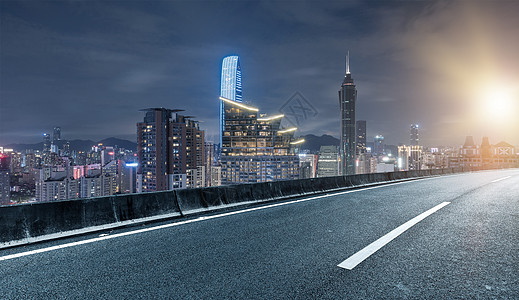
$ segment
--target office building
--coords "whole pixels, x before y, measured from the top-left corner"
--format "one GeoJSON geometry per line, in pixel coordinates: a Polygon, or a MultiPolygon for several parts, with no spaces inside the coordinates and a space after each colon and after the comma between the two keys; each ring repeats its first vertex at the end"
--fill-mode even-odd
{"type": "Polygon", "coordinates": [[[355,174],[356,134],[355,127],[356,123],[355,114],[355,109],[357,97],[357,90],[349,70],[349,57],[348,57],[345,77],[339,91],[339,98],[341,118],[341,128],[340,151],[340,163],[341,161],[340,172],[343,175],[350,175],[355,174]]]}
{"type": "Polygon", "coordinates": [[[314,154],[308,153],[300,153],[299,155],[298,153],[300,164],[300,174],[299,178],[301,179],[308,178],[312,178],[316,177],[317,171],[317,166],[318,156],[314,154]]]}
{"type": "Polygon", "coordinates": [[[118,179],[119,191],[124,194],[129,193],[137,193],[137,177],[136,175],[138,163],[136,162],[125,162],[119,159],[118,168],[119,168],[118,175],[118,179]]]}
{"type": "Polygon", "coordinates": [[[281,120],[285,115],[268,116],[264,114],[259,114],[259,109],[224,97],[220,97],[225,113],[225,125],[222,138],[221,157],[221,166],[222,170],[221,183],[226,184],[264,182],[288,179],[297,179],[299,172],[299,158],[294,154],[293,147],[303,142],[304,140],[293,141],[293,135],[297,128],[280,128],[281,120]]]}
{"type": "Polygon", "coordinates": [[[321,146],[318,156],[317,167],[317,177],[324,177],[335,176],[340,175],[340,157],[336,146],[321,146]]]}
{"type": "MultiPolygon", "coordinates": [[[[239,56],[234,55],[225,57],[222,62],[221,79],[220,97],[221,97],[237,102],[242,103],[242,77],[239,56]]],[[[220,102],[219,116],[220,132],[220,145],[222,145],[222,140],[225,124],[225,118],[224,103],[220,102]]]]}

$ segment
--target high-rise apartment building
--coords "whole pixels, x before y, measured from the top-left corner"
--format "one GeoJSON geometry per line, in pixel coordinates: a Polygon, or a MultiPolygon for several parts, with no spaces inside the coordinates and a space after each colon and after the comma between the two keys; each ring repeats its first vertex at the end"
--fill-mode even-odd
{"type": "Polygon", "coordinates": [[[273,181],[287,179],[297,179],[299,171],[299,159],[293,152],[293,146],[299,144],[305,140],[292,141],[294,132],[298,129],[294,127],[284,129],[280,128],[282,115],[269,116],[262,114],[258,115],[258,109],[230,99],[220,97],[225,113],[225,127],[223,132],[221,154],[222,184],[248,183],[273,181]]]}
{"type": "Polygon", "coordinates": [[[339,92],[339,98],[341,117],[341,132],[340,157],[341,164],[340,169],[340,173],[344,175],[350,175],[355,174],[356,136],[355,125],[355,108],[357,96],[357,90],[349,70],[349,61],[347,61],[347,68],[345,76],[339,92]]]}
{"type": "Polygon", "coordinates": [[[411,146],[415,146],[419,145],[419,134],[418,130],[419,126],[418,124],[412,124],[410,128],[410,144],[411,146]]]}
{"type": "Polygon", "coordinates": [[[187,174],[189,170],[195,170],[204,165],[204,132],[199,129],[198,122],[191,120],[191,117],[178,114],[181,110],[174,110],[163,108],[152,108],[143,110],[146,114],[143,122],[137,123],[138,159],[139,163],[137,172],[138,182],[138,192],[143,192],[169,190],[177,188],[196,187],[196,182],[188,182],[187,174]]]}
{"type": "MultiPolygon", "coordinates": [[[[242,77],[241,70],[240,61],[238,56],[233,55],[225,57],[222,62],[220,96],[227,99],[238,102],[242,102],[242,77]]],[[[220,102],[219,118],[220,138],[220,146],[222,143],[222,139],[224,130],[225,122],[225,118],[224,103],[220,102]]]]}
{"type": "Polygon", "coordinates": [[[366,121],[364,120],[360,120],[356,122],[356,150],[357,154],[367,153],[366,152],[366,142],[367,144],[366,135],[366,121]]]}

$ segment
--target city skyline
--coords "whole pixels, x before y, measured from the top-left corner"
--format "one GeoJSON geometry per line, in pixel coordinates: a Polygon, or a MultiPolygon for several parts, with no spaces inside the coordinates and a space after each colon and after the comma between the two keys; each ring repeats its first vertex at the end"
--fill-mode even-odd
{"type": "Polygon", "coordinates": [[[307,3],[295,6],[284,3],[169,3],[165,2],[137,3],[1,2],[1,14],[0,89],[1,95],[0,140],[3,144],[40,142],[42,133],[61,126],[63,137],[101,139],[111,136],[136,140],[134,124],[140,117],[141,107],[181,107],[201,121],[201,128],[207,132],[208,140],[216,141],[218,136],[218,115],[221,59],[231,54],[238,54],[244,67],[243,100],[259,104],[267,113],[275,114],[294,92],[299,92],[319,111],[316,118],[305,120],[298,133],[341,137],[336,91],[344,70],[342,64],[347,49],[351,52],[351,65],[359,88],[357,118],[367,121],[368,139],[380,133],[388,144],[406,143],[409,139],[409,124],[420,123],[420,142],[424,145],[460,145],[466,135],[472,135],[478,140],[487,135],[494,144],[503,140],[519,146],[519,109],[496,107],[482,102],[487,94],[517,101],[518,63],[516,49],[519,42],[514,30],[518,22],[513,13],[519,4],[505,1],[489,3],[445,2],[421,3],[401,2],[391,4],[350,1],[345,3],[307,3]],[[224,24],[216,21],[231,8],[235,21],[224,24]]]}

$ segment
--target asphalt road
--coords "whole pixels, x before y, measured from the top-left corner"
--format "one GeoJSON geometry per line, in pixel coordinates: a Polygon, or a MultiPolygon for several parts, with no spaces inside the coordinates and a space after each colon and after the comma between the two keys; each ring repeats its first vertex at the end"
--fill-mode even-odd
{"type": "Polygon", "coordinates": [[[183,223],[178,220],[60,240],[0,251],[0,299],[55,298],[86,299],[362,299],[519,299],[519,169],[462,174],[394,184],[319,198],[302,198],[298,202],[235,213],[191,220],[183,223]],[[340,268],[339,264],[403,224],[444,202],[443,206],[391,240],[351,269],[340,268]],[[68,247],[52,250],[48,247],[64,245],[68,247]],[[21,257],[8,256],[23,252],[21,257]],[[93,240],[101,235],[107,239],[93,240]],[[69,244],[80,241],[86,244],[69,244]]]}

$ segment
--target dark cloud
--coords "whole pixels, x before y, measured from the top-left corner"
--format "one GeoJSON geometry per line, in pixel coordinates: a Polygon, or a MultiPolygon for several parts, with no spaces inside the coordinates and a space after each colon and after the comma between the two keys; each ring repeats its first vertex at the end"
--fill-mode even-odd
{"type": "Polygon", "coordinates": [[[208,137],[216,139],[219,84],[221,59],[228,54],[240,54],[243,72],[244,97],[265,112],[276,113],[295,92],[299,92],[318,110],[318,115],[300,124],[300,133],[339,135],[338,90],[344,74],[344,56],[349,49],[351,55],[351,70],[359,91],[357,118],[368,120],[368,136],[383,134],[391,144],[408,143],[408,125],[417,122],[422,125],[422,140],[427,144],[460,144],[465,134],[490,135],[493,142],[504,139],[519,146],[519,107],[508,123],[479,122],[476,108],[477,88],[490,80],[518,86],[518,17],[519,2],[513,1],[308,1],[236,1],[228,2],[206,1],[29,1],[25,2],[1,1],[0,6],[0,143],[38,141],[41,133],[61,125],[64,138],[83,138],[100,139],[111,135],[135,140],[135,124],[142,119],[141,108],[158,106],[185,109],[188,114],[197,116],[208,137]]]}

